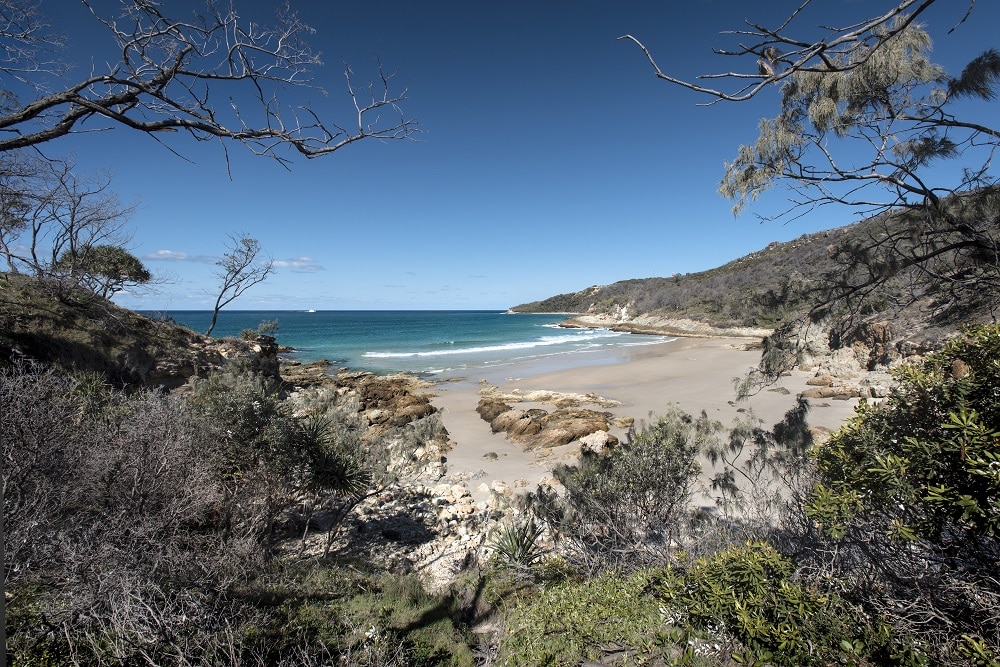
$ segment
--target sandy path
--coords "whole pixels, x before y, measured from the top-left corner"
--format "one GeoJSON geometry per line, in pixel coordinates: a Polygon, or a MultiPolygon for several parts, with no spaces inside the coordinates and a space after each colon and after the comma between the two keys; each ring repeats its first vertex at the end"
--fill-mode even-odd
{"type": "MultiPolygon", "coordinates": [[[[532,489],[549,475],[550,468],[560,461],[573,462],[577,448],[572,445],[554,450],[549,456],[523,451],[519,445],[491,432],[488,424],[475,412],[482,380],[497,386],[503,391],[540,389],[567,393],[594,393],[622,404],[612,408],[590,407],[641,420],[663,412],[674,403],[687,413],[698,414],[702,410],[728,426],[742,414],[739,410],[751,409],[768,427],[781,420],[783,414],[795,405],[795,396],[805,388],[809,374],[797,371],[778,384],[788,392],[764,391],[744,403],[736,404],[732,380],[757,364],[760,352],[742,350],[748,339],[707,339],[683,338],[672,342],[618,349],[612,352],[586,352],[494,370],[481,371],[479,376],[436,385],[433,403],[443,410],[442,417],[455,446],[446,458],[450,477],[463,479],[477,500],[488,496],[480,484],[502,481],[514,489],[532,489]]],[[[850,415],[857,401],[814,401],[809,424],[834,431],[850,415]]],[[[623,436],[622,429],[615,430],[616,435],[623,436]]],[[[518,408],[533,406],[521,403],[518,408]]]]}

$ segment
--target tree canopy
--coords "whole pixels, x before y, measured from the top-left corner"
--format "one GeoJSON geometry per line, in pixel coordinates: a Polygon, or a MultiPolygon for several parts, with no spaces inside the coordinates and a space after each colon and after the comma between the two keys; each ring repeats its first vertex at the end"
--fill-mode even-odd
{"type": "Polygon", "coordinates": [[[112,245],[84,246],[79,253],[67,251],[56,261],[55,270],[64,273],[103,298],[108,298],[130,286],[147,284],[153,277],[140,260],[123,248],[112,245]]]}

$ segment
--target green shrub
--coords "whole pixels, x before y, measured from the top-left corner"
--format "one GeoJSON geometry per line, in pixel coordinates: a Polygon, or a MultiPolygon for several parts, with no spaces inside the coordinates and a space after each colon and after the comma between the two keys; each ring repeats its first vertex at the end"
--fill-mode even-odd
{"type": "Polygon", "coordinates": [[[593,572],[609,566],[631,568],[665,562],[681,536],[690,513],[690,502],[701,467],[696,458],[714,441],[721,426],[703,414],[695,419],[675,409],[631,434],[628,442],[611,450],[606,456],[583,456],[578,466],[557,465],[553,474],[565,488],[564,498],[560,499],[542,489],[535,498],[543,519],[552,523],[567,541],[575,559],[593,572]]]}
{"type": "Polygon", "coordinates": [[[279,616],[271,626],[270,636],[262,638],[263,643],[297,643],[304,646],[323,647],[346,664],[361,666],[405,665],[409,667],[466,667],[475,663],[453,600],[449,595],[434,595],[426,592],[418,576],[370,573],[361,568],[330,566],[316,569],[306,576],[296,578],[284,592],[286,599],[281,603],[279,616]]]}
{"type": "Polygon", "coordinates": [[[881,656],[890,637],[887,627],[870,627],[859,614],[836,595],[825,593],[794,579],[792,562],[765,543],[749,543],[744,546],[731,547],[708,557],[702,557],[663,580],[657,591],[676,627],[669,636],[684,647],[689,656],[699,651],[733,655],[733,659],[742,664],[805,665],[812,664],[855,663],[874,655],[881,656]]]}
{"type": "Polygon", "coordinates": [[[528,568],[536,564],[543,557],[543,552],[537,541],[542,534],[542,528],[535,523],[532,518],[523,521],[509,520],[496,525],[490,537],[489,544],[495,555],[503,565],[519,568],[528,568]]]}
{"type": "Polygon", "coordinates": [[[500,644],[499,664],[514,666],[526,665],[552,667],[578,664],[582,661],[607,659],[610,655],[629,656],[630,664],[646,664],[660,654],[663,627],[658,601],[648,594],[650,575],[641,572],[628,577],[610,572],[591,579],[555,585],[534,595],[522,596],[519,604],[513,604],[506,612],[506,628],[500,644]]]}
{"type": "Polygon", "coordinates": [[[973,326],[919,363],[903,366],[894,372],[900,385],[881,405],[860,404],[853,419],[814,453],[820,479],[808,510],[832,543],[824,550],[840,554],[832,570],[870,610],[887,615],[900,630],[920,638],[921,651],[936,661],[956,660],[961,634],[976,638],[992,653],[1000,652],[1000,584],[996,577],[1000,543],[1000,326],[973,326]],[[922,609],[919,615],[905,610],[922,609]]]}
{"type": "Polygon", "coordinates": [[[964,542],[963,558],[991,561],[996,557],[1000,535],[1000,452],[997,448],[1000,428],[1000,326],[973,327],[919,364],[903,366],[895,372],[899,387],[882,405],[860,404],[855,417],[815,454],[823,485],[814,507],[814,515],[835,533],[860,513],[876,513],[897,537],[910,540],[924,539],[936,544],[964,542]],[[828,503],[841,504],[847,512],[833,511],[828,503]]]}

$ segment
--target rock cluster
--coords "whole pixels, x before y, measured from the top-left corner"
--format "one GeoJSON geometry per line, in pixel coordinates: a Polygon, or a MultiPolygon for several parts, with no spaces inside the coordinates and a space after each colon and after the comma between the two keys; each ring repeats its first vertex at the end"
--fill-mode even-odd
{"type": "Polygon", "coordinates": [[[551,412],[540,408],[518,409],[498,398],[491,396],[484,396],[477,405],[477,413],[489,423],[494,433],[505,432],[508,438],[520,443],[527,449],[542,449],[567,444],[598,432],[605,433],[604,446],[618,445],[617,437],[609,434],[613,414],[579,407],[561,407],[551,412]]]}
{"type": "MultiPolygon", "coordinates": [[[[394,571],[424,573],[432,585],[445,585],[455,574],[485,556],[489,533],[496,522],[516,511],[511,504],[512,490],[503,482],[493,482],[480,496],[486,500],[474,500],[467,484],[472,479],[460,474],[448,475],[447,455],[451,445],[442,426],[434,429],[421,426],[436,413],[425,390],[430,386],[414,376],[402,374],[385,376],[342,370],[331,376],[329,363],[284,365],[283,371],[290,398],[305,409],[311,404],[323,404],[331,395],[354,406],[365,431],[361,440],[387,451],[386,468],[396,480],[368,497],[352,509],[349,519],[339,528],[333,549],[339,554],[356,556],[394,571]]],[[[306,554],[322,553],[327,539],[324,532],[307,539],[306,554]]]]}
{"type": "MultiPolygon", "coordinates": [[[[361,558],[368,562],[396,572],[419,572],[424,575],[431,588],[443,588],[457,573],[484,559],[489,548],[488,537],[493,526],[515,512],[507,496],[500,492],[493,492],[487,500],[476,502],[465,485],[445,482],[426,484],[410,480],[404,480],[378,491],[354,508],[348,521],[338,530],[332,551],[340,555],[361,558]]],[[[327,539],[324,533],[318,533],[308,539],[304,554],[315,555],[323,551],[327,539]]]]}
{"type": "Polygon", "coordinates": [[[338,385],[351,387],[357,395],[363,416],[372,425],[402,426],[432,414],[435,410],[428,395],[414,393],[417,389],[427,386],[414,376],[403,374],[382,376],[367,372],[340,372],[336,378],[338,385]]]}

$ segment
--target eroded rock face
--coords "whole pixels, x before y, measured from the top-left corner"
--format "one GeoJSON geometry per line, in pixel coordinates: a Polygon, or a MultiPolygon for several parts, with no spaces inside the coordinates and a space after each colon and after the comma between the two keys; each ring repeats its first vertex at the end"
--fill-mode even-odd
{"type": "Polygon", "coordinates": [[[582,408],[560,408],[541,419],[543,429],[530,444],[536,447],[545,447],[566,444],[597,431],[607,431],[610,427],[611,414],[582,408]]]}
{"type": "Polygon", "coordinates": [[[896,336],[892,326],[889,322],[866,322],[852,328],[831,331],[831,347],[853,349],[860,363],[868,370],[874,370],[880,366],[885,367],[901,357],[900,351],[896,343],[896,336]]]}
{"type": "Polygon", "coordinates": [[[285,384],[293,388],[300,388],[322,386],[332,384],[336,381],[330,374],[332,363],[328,360],[324,359],[316,362],[304,363],[296,361],[285,361],[281,363],[280,374],[285,384]]]}
{"type": "Polygon", "coordinates": [[[493,433],[504,432],[508,432],[519,422],[523,420],[531,421],[526,411],[513,409],[509,409],[502,412],[489,421],[493,433]]]}

